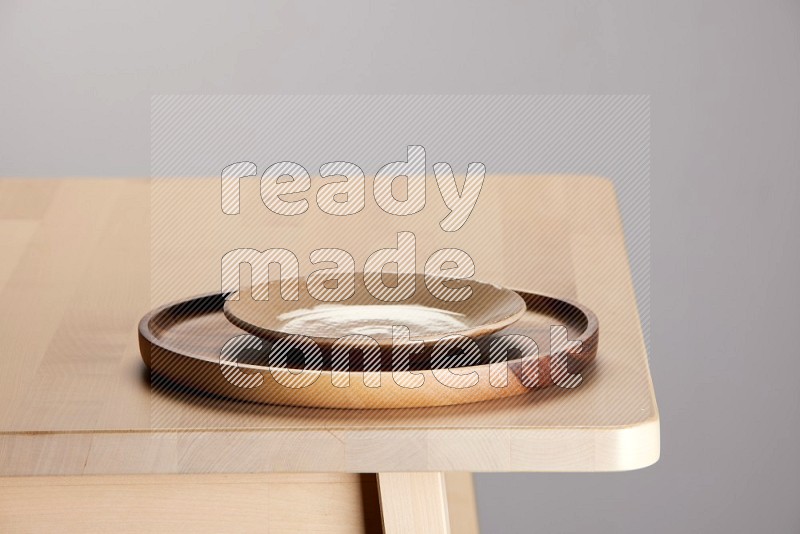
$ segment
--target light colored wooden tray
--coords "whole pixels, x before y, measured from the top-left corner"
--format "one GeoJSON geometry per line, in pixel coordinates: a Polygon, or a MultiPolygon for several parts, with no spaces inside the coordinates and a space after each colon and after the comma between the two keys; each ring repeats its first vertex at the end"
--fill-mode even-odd
{"type": "Polygon", "coordinates": [[[223,312],[225,294],[211,294],[193,298],[156,309],[141,319],[139,326],[140,355],[153,374],[177,386],[190,388],[206,393],[246,401],[306,407],[364,409],[426,407],[471,403],[523,394],[535,387],[552,386],[550,367],[550,327],[557,324],[567,327],[569,339],[581,342],[579,352],[570,353],[566,359],[566,372],[575,374],[595,359],[599,332],[598,322],[594,313],[578,303],[552,297],[517,291],[528,306],[523,316],[511,326],[477,340],[481,355],[478,365],[460,366],[450,363],[451,371],[431,369],[431,350],[427,349],[411,359],[409,369],[414,375],[392,373],[390,349],[382,349],[379,369],[365,364],[358,350],[351,353],[349,380],[339,371],[333,369],[331,353],[324,349],[322,369],[306,370],[302,366],[270,367],[268,360],[270,341],[264,339],[261,349],[238,354],[238,373],[252,373],[250,381],[234,380],[238,387],[223,374],[220,355],[223,347],[231,339],[249,334],[227,320],[223,312]],[[539,349],[538,374],[534,356],[519,357],[519,352],[510,351],[507,372],[501,367],[489,365],[489,348],[493,340],[508,334],[520,334],[535,340],[539,349]],[[457,388],[452,385],[473,383],[476,375],[478,380],[473,386],[457,388]],[[286,387],[290,383],[301,387],[286,387]]]}

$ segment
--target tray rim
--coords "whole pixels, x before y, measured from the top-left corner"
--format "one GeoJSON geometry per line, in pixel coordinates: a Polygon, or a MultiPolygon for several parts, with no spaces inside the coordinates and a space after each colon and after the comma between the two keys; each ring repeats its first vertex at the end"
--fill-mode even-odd
{"type": "MultiPolygon", "coordinates": [[[[211,299],[222,299],[223,305],[218,312],[223,312],[225,297],[234,292],[208,292],[180,300],[169,302],[151,310],[140,319],[138,327],[140,346],[140,354],[146,366],[150,368],[149,355],[145,357],[145,352],[142,341],[185,358],[219,364],[219,358],[212,359],[201,355],[192,354],[184,348],[158,339],[150,327],[151,321],[158,315],[178,306],[186,306],[193,302],[211,299]]],[[[594,312],[584,305],[574,300],[520,289],[508,288],[523,299],[526,304],[522,315],[531,309],[527,299],[538,299],[563,303],[579,311],[586,320],[586,328],[572,340],[581,342],[583,349],[578,359],[593,358],[596,352],[599,335],[599,321],[594,312]]],[[[259,365],[243,362],[238,363],[238,367],[256,371],[269,372],[273,369],[294,369],[301,373],[318,372],[290,367],[280,367],[259,365]]],[[[358,371],[366,376],[375,375],[391,375],[393,371],[387,370],[378,371],[358,371]]],[[[457,368],[460,370],[467,371],[486,367],[487,363],[457,368]]],[[[512,322],[501,329],[488,333],[486,337],[499,333],[513,324],[512,322]]],[[[521,363],[532,357],[525,357],[509,361],[521,363]]],[[[550,358],[549,350],[545,355],[540,352],[537,358],[550,358]]],[[[335,371],[322,368],[321,372],[329,374],[335,371]]],[[[243,329],[244,334],[259,337],[243,329]]],[[[234,323],[231,323],[238,328],[242,328],[234,323]]],[[[418,372],[431,370],[427,369],[418,372]]]]}

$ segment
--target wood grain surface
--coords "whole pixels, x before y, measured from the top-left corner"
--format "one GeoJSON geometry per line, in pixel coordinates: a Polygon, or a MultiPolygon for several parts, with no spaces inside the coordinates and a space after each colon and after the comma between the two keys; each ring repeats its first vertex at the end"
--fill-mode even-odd
{"type": "Polygon", "coordinates": [[[208,533],[280,533],[313,532],[331,534],[382,533],[377,483],[373,475],[335,473],[331,474],[144,475],[126,476],[41,477],[0,478],[0,532],[17,533],[57,532],[62,533],[149,533],[158,534],[171,532],[208,533]]]}
{"type": "Polygon", "coordinates": [[[656,461],[659,454],[659,421],[613,187],[607,180],[573,176],[488,177],[473,216],[458,233],[443,233],[437,224],[447,213],[434,201],[417,215],[393,218],[370,206],[349,221],[312,210],[300,217],[272,218],[258,198],[258,181],[242,182],[242,213],[254,216],[219,223],[219,179],[176,179],[166,183],[132,179],[0,180],[0,293],[4,303],[0,325],[0,475],[68,475],[150,473],[473,471],[592,471],[638,469],[656,461]],[[198,395],[153,383],[138,354],[137,321],[149,310],[169,301],[220,289],[219,260],[231,247],[284,247],[297,253],[304,272],[310,272],[309,251],[325,246],[347,249],[360,264],[374,249],[392,246],[396,231],[415,232],[420,262],[442,247],[460,247],[474,258],[477,279],[581,301],[596,313],[603,328],[595,366],[575,389],[551,388],[514,398],[459,407],[380,411],[264,407],[198,395]],[[232,244],[219,225],[236,223],[241,239],[232,244]]]}

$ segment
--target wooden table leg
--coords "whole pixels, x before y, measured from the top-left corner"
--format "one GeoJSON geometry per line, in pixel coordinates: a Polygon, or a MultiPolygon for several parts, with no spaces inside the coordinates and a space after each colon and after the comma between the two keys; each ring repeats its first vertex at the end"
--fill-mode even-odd
{"type": "Polygon", "coordinates": [[[451,530],[455,534],[479,534],[479,525],[472,473],[466,472],[449,472],[444,475],[451,530]]]}
{"type": "Polygon", "coordinates": [[[437,472],[431,473],[379,473],[377,477],[383,527],[386,534],[403,534],[413,532],[424,532],[432,534],[449,534],[450,530],[444,474],[437,472]]]}

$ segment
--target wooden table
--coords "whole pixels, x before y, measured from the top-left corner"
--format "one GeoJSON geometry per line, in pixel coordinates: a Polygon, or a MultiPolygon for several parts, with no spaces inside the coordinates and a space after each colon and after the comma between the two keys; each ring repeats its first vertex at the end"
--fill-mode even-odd
{"type": "Polygon", "coordinates": [[[313,528],[320,531],[471,532],[478,530],[469,472],[546,471],[615,471],[647,467],[659,457],[659,421],[614,192],[610,182],[588,176],[488,177],[470,221],[456,233],[444,233],[437,225],[447,212],[433,184],[425,209],[412,217],[391,217],[372,205],[350,218],[330,217],[312,206],[302,217],[276,218],[260,204],[257,179],[242,181],[241,210],[253,214],[234,244],[219,231],[219,179],[156,181],[126,179],[0,180],[0,289],[3,303],[0,337],[0,531],[96,531],[279,532],[313,528]],[[243,404],[152,386],[137,350],[137,320],[156,304],[219,289],[219,260],[224,247],[286,247],[298,254],[303,272],[310,272],[308,253],[315,248],[334,247],[350,250],[359,266],[373,249],[394,246],[394,231],[409,230],[417,235],[418,263],[442,246],[458,246],[473,256],[479,277],[517,288],[577,299],[595,311],[601,324],[597,363],[576,389],[552,388],[501,401],[434,409],[381,411],[318,410],[243,404]],[[171,197],[168,207],[154,201],[171,197]]]}

